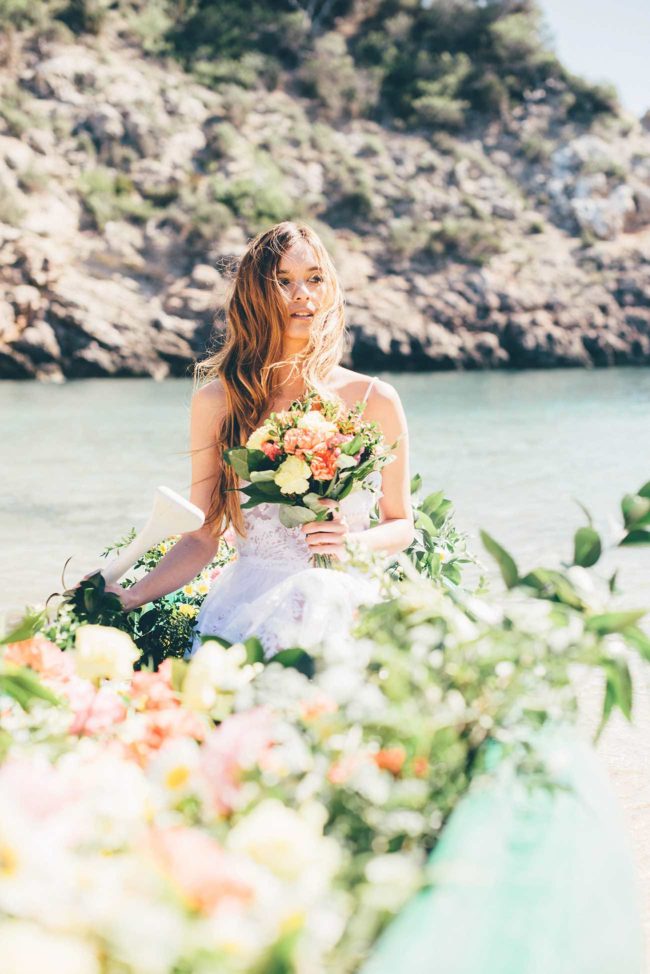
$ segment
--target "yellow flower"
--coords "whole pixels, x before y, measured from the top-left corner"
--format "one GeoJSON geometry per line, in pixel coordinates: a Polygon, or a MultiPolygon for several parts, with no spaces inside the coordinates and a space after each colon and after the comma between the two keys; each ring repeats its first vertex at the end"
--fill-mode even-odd
{"type": "Polygon", "coordinates": [[[262,426],[254,431],[249,437],[245,446],[249,449],[254,449],[258,450],[261,449],[261,445],[271,439],[269,430],[266,426],[262,426]]]}
{"type": "Polygon", "coordinates": [[[192,585],[188,584],[188,585],[183,586],[182,590],[185,595],[192,596],[196,593],[194,593],[194,589],[192,585]]]}
{"type": "Polygon", "coordinates": [[[276,472],[274,478],[274,482],[280,487],[282,494],[304,494],[309,488],[309,477],[311,473],[309,465],[303,460],[295,456],[289,456],[280,466],[276,472]]]}
{"type": "Polygon", "coordinates": [[[182,614],[192,618],[197,614],[197,608],[189,604],[183,603],[178,606],[178,611],[182,614]]]}

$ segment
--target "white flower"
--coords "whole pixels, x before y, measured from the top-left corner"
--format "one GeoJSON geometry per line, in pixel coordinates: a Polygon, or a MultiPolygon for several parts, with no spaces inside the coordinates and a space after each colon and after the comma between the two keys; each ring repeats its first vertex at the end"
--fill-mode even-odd
{"type": "Polygon", "coordinates": [[[201,789],[198,774],[201,755],[200,746],[195,740],[188,738],[169,739],[148,763],[147,775],[157,787],[163,800],[174,804],[180,799],[201,789]]]}
{"type": "Polygon", "coordinates": [[[75,664],[77,672],[81,677],[91,680],[98,680],[105,678],[116,680],[128,680],[133,672],[133,663],[139,658],[140,652],[127,633],[115,628],[96,625],[83,625],[78,628],[75,637],[75,664]]]}
{"type": "Polygon", "coordinates": [[[305,414],[298,420],[297,425],[300,428],[316,431],[325,439],[336,434],[337,428],[334,423],[326,419],[320,411],[312,410],[305,414]]]}
{"type": "Polygon", "coordinates": [[[47,970],[58,974],[100,974],[100,965],[95,948],[88,941],[75,937],[49,931],[30,921],[5,919],[0,922],[0,954],[3,974],[42,974],[47,970]]]}
{"type": "Polygon", "coordinates": [[[311,469],[305,461],[296,456],[288,456],[278,468],[274,476],[274,480],[277,486],[279,486],[282,494],[304,494],[309,488],[309,478],[311,475],[311,469]]]}
{"type": "Polygon", "coordinates": [[[183,685],[182,694],[184,704],[191,709],[209,712],[219,703],[225,715],[231,710],[233,694],[245,686],[255,675],[255,669],[247,663],[246,648],[241,644],[235,644],[227,649],[213,639],[203,643],[191,658],[183,685]]]}
{"type": "Polygon", "coordinates": [[[293,882],[312,879],[325,886],[338,864],[338,848],[334,841],[323,837],[321,828],[310,814],[308,819],[276,799],[265,799],[248,815],[239,821],[230,832],[227,841],[228,849],[246,854],[256,862],[266,867],[283,880],[293,882]]]}

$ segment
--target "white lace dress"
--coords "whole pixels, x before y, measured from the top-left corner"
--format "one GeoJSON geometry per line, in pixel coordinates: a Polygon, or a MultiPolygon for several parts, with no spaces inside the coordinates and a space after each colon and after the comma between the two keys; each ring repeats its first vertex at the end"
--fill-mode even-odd
{"type": "MultiPolygon", "coordinates": [[[[194,638],[188,657],[199,647],[201,635],[217,635],[235,643],[254,635],[260,638],[268,658],[283,648],[298,647],[307,649],[348,636],[360,605],[374,603],[380,599],[378,582],[352,567],[341,570],[312,567],[310,551],[301,528],[286,528],[279,522],[279,505],[263,504],[243,513],[247,536],[238,539],[237,556],[214,581],[197,617],[194,638]]],[[[372,509],[381,495],[381,473],[375,472],[366,481],[367,485],[352,492],[339,503],[352,531],[362,530],[368,526],[372,509]]]]}

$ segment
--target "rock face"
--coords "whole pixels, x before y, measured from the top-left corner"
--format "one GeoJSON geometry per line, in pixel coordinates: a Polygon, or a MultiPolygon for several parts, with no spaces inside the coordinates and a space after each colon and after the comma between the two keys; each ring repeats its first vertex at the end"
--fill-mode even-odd
{"type": "Polygon", "coordinates": [[[437,369],[650,364],[650,132],[640,122],[616,117],[587,128],[557,123],[552,94],[535,91],[506,124],[478,120],[461,136],[397,132],[360,119],[332,127],[314,119],[309,102],[279,91],[207,90],[175,66],[149,58],[113,39],[86,45],[40,40],[38,50],[25,46],[19,67],[0,78],[18,108],[0,112],[0,378],[37,378],[58,382],[66,377],[187,375],[215,339],[232,268],[255,230],[291,216],[315,224],[333,255],[347,298],[350,344],[347,361],[362,369],[437,369]]]}

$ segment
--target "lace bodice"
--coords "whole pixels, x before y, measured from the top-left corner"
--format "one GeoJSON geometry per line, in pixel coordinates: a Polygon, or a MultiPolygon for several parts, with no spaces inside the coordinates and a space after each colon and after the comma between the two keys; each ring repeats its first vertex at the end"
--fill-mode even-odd
{"type": "MultiPolygon", "coordinates": [[[[301,527],[287,528],[279,521],[279,504],[262,504],[252,509],[243,511],[246,537],[237,539],[238,558],[261,559],[267,562],[280,562],[300,568],[310,565],[310,551],[301,527]]],[[[377,471],[366,479],[363,487],[359,486],[340,502],[341,510],[347,520],[351,530],[361,530],[368,526],[372,509],[381,495],[381,474],[377,471]]]]}

